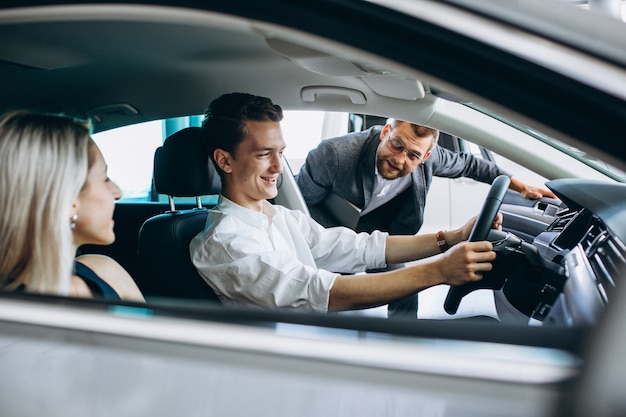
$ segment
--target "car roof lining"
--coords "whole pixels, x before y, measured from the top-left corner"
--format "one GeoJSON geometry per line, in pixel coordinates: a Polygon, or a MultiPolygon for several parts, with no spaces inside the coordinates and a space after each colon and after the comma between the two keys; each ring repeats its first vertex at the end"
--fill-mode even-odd
{"type": "MultiPolygon", "coordinates": [[[[95,127],[96,131],[152,119],[149,105],[158,103],[181,87],[169,80],[182,78],[195,80],[191,84],[207,91],[244,91],[267,96],[288,108],[358,111],[359,103],[342,94],[316,95],[312,101],[302,101],[302,91],[333,86],[334,77],[340,76],[343,85],[363,96],[371,107],[372,102],[381,101],[381,105],[400,107],[392,101],[384,104],[384,97],[399,98],[410,104],[402,113],[413,115],[410,109],[423,107],[418,102],[426,96],[424,85],[419,81],[365,61],[355,62],[340,56],[312,49],[290,40],[304,41],[302,35],[293,36],[290,31],[208,12],[202,13],[159,7],[114,6],[110,8],[99,6],[62,6],[23,10],[3,19],[12,23],[0,25],[0,66],[22,80],[17,85],[31,84],[36,92],[58,98],[67,87],[62,80],[71,79],[73,85],[91,92],[91,97],[84,97],[84,102],[50,103],[51,110],[74,108],[79,115],[96,115],[100,121],[95,127]],[[104,90],[99,97],[91,86],[106,75],[132,87],[128,92],[129,101],[122,103],[108,99],[104,90]],[[248,68],[261,61],[269,71],[263,75],[265,88],[259,89],[258,82],[246,83],[248,68]],[[108,112],[99,116],[95,108],[134,107],[136,112],[108,112]],[[134,70],[129,72],[119,60],[132,63],[134,70]],[[158,51],[144,48],[144,44],[159,44],[158,51]],[[303,71],[302,82],[297,79],[298,71],[303,71]],[[168,22],[161,18],[161,13],[167,13],[168,22]],[[63,23],[64,31],[54,30],[63,23]],[[178,19],[172,19],[172,15],[180,14],[178,19]],[[77,76],[66,76],[75,71],[77,76]],[[157,84],[159,89],[149,88],[157,84]]],[[[199,94],[190,94],[193,99],[168,116],[201,113],[218,92],[198,100],[199,94]]],[[[13,91],[10,86],[4,93],[14,98],[16,105],[29,105],[23,91],[13,91]]]]}
{"type": "MultiPolygon", "coordinates": [[[[487,93],[534,116],[530,126],[545,130],[535,113],[549,114],[536,106],[504,97],[502,92],[489,87],[495,80],[479,73],[489,64],[479,62],[473,82],[459,87],[455,81],[462,71],[438,62],[426,72],[402,64],[396,53],[393,61],[345,44],[291,28],[214,11],[150,5],[111,4],[67,5],[4,9],[0,23],[0,46],[6,39],[14,39],[17,25],[28,25],[32,30],[19,34],[23,47],[45,44],[54,39],[54,25],[89,25],[89,35],[57,40],[51,47],[63,50],[63,45],[68,45],[74,54],[66,58],[66,63],[81,61],[85,64],[44,71],[30,69],[39,65],[51,65],[60,63],[28,61],[4,54],[4,60],[15,64],[0,65],[1,75],[16,82],[6,84],[3,92],[5,105],[81,115],[94,114],[94,109],[105,105],[137,108],[137,113],[117,112],[104,114],[94,128],[95,132],[145,121],[202,113],[213,98],[228,92],[239,91],[270,97],[286,109],[339,111],[385,115],[425,124],[436,97],[462,97],[520,120],[520,114],[489,99],[487,93]],[[317,72],[306,69],[272,50],[266,41],[277,37],[301,45],[300,49],[313,49],[335,58],[331,69],[339,62],[356,64],[357,68],[368,68],[371,76],[392,75],[371,81],[359,76],[333,76],[315,66],[317,72]],[[357,104],[346,95],[325,95],[322,100],[302,101],[302,88],[320,88],[328,86],[345,88],[359,92],[366,98],[366,105],[357,104]],[[398,97],[399,86],[415,79],[413,95],[398,97]],[[118,30],[112,40],[98,35],[108,29],[111,24],[118,30]],[[265,71],[256,78],[250,76],[250,68],[255,68],[261,60],[265,71]],[[145,53],[143,45],[162,45],[158,53],[145,53]],[[176,35],[164,38],[159,31],[166,27],[176,35]],[[246,46],[239,54],[232,51],[231,45],[246,46]],[[187,99],[170,102],[168,98],[181,95],[187,99]],[[424,98],[411,99],[421,95],[420,83],[424,91],[424,98]],[[106,59],[112,51],[116,52],[115,59],[106,59]],[[127,69],[125,63],[132,63],[134,69],[127,69]],[[140,34],[133,27],[144,27],[140,34]],[[175,81],[185,79],[184,86],[175,81]],[[380,74],[381,68],[391,74],[380,74]]],[[[546,130],[550,135],[580,148],[586,147],[563,132],[573,132],[579,136],[585,129],[568,121],[558,129],[546,130]]],[[[458,51],[457,41],[473,43],[454,34],[447,34],[441,39],[436,37],[424,43],[445,48],[454,45],[448,52],[458,51]]],[[[570,81],[560,79],[558,84],[548,84],[546,93],[556,96],[574,90],[570,81]]],[[[606,108],[605,130],[613,129],[614,117],[620,110],[606,108]]],[[[397,29],[413,31],[417,37],[424,34],[414,26],[402,27],[403,21],[397,29]]],[[[525,64],[523,71],[546,71],[540,67],[525,64]]],[[[617,166],[623,166],[620,161],[610,156],[618,152],[604,154],[617,166]]],[[[612,150],[620,144],[613,140],[606,146],[612,150]]],[[[222,4],[219,9],[229,11],[231,6],[222,4]]],[[[464,132],[452,132],[462,137],[464,132]]],[[[406,47],[397,50],[406,53],[406,47]]],[[[489,54],[500,53],[490,49],[489,54]]]]}

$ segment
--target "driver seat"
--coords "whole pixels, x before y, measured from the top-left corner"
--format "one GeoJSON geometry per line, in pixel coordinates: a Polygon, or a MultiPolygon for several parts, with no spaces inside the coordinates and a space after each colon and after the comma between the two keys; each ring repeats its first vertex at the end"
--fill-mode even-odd
{"type": "Polygon", "coordinates": [[[204,229],[209,209],[202,206],[200,197],[204,195],[215,195],[221,191],[221,181],[203,146],[199,127],[188,127],[169,136],[161,147],[155,151],[154,162],[154,179],[156,191],[169,197],[170,210],[145,220],[139,232],[138,241],[138,258],[141,275],[138,284],[146,298],[155,297],[198,299],[219,302],[218,297],[198,273],[190,258],[189,245],[192,238],[204,229]],[[191,209],[177,210],[174,201],[176,197],[196,197],[196,207],[191,209]]]}

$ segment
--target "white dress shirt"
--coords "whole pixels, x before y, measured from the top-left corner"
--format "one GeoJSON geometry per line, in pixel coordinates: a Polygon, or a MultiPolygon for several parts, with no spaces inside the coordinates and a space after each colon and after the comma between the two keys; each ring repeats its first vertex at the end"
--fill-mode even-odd
{"type": "Polygon", "coordinates": [[[199,273],[218,295],[224,304],[253,305],[264,307],[276,307],[299,308],[324,312],[328,310],[329,293],[338,273],[355,273],[370,269],[385,267],[385,249],[387,233],[376,231],[372,234],[358,233],[343,227],[325,229],[302,212],[264,202],[263,213],[247,209],[220,195],[218,205],[209,212],[206,228],[191,240],[190,249],[192,260],[199,273]]]}
{"type": "Polygon", "coordinates": [[[393,180],[387,180],[381,176],[376,165],[375,166],[375,182],[372,194],[371,199],[363,209],[360,214],[362,216],[385,204],[407,189],[412,184],[412,179],[411,175],[403,176],[393,180]]]}

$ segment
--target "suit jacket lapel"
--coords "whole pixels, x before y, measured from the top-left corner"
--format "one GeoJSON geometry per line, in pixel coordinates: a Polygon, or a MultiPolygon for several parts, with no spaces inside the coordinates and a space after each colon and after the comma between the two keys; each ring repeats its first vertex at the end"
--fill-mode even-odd
{"type": "Polygon", "coordinates": [[[374,187],[375,175],[375,165],[376,153],[380,140],[379,131],[375,129],[371,131],[376,133],[368,137],[363,146],[360,157],[361,171],[360,169],[361,177],[361,182],[364,199],[364,207],[367,207],[371,200],[374,187]]]}

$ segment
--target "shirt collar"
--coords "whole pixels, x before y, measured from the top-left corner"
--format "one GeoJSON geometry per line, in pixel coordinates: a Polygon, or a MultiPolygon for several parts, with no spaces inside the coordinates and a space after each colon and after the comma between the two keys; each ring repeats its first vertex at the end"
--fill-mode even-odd
{"type": "Polygon", "coordinates": [[[408,187],[412,180],[413,173],[415,170],[408,175],[392,180],[387,180],[380,175],[376,162],[375,165],[375,185],[374,189],[378,190],[382,189],[385,185],[393,184],[392,186],[401,190],[402,191],[408,187]]]}
{"type": "Polygon", "coordinates": [[[249,225],[257,228],[268,224],[276,213],[275,208],[270,203],[265,200],[262,202],[263,206],[263,212],[260,212],[246,208],[230,200],[221,194],[220,193],[218,200],[218,205],[214,208],[223,213],[232,215],[241,221],[249,225]]]}

